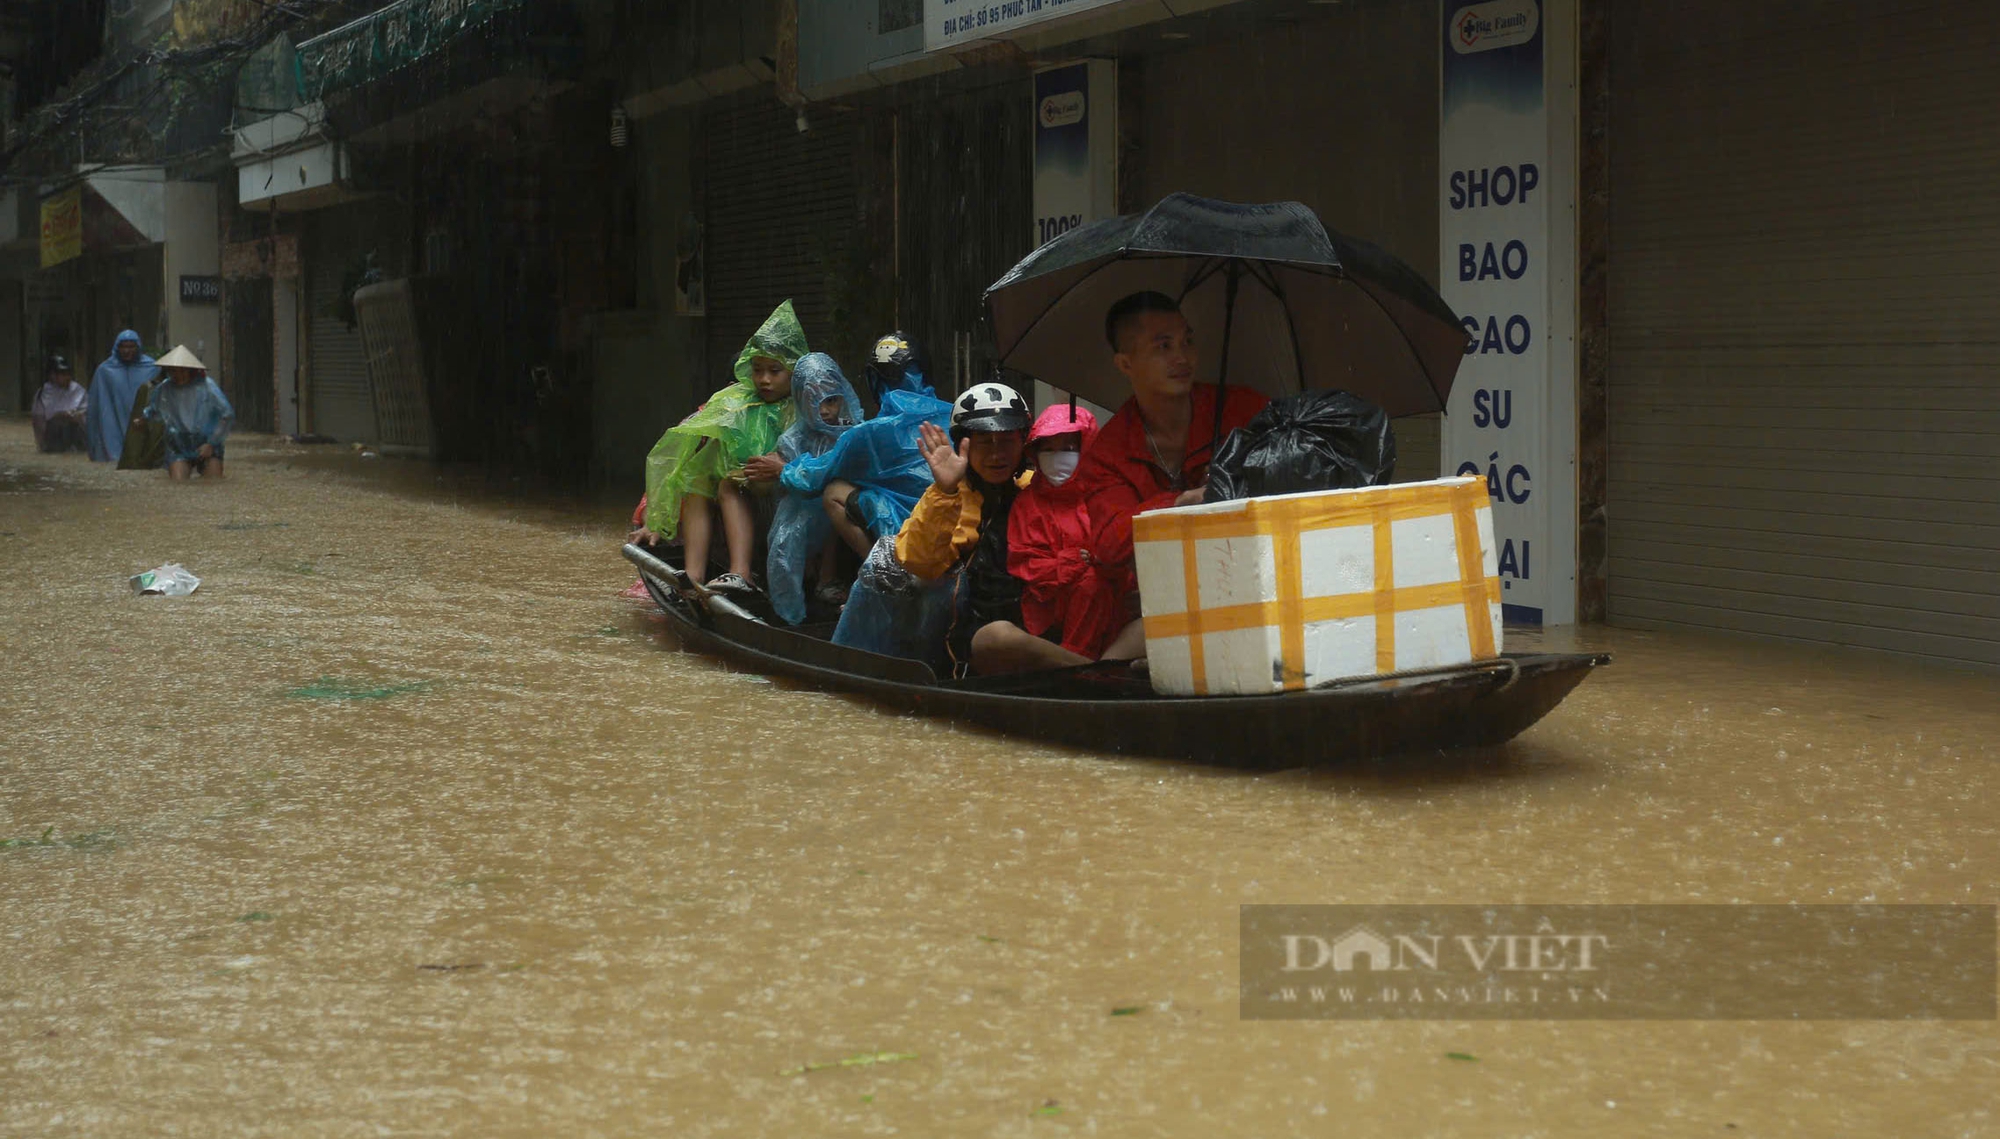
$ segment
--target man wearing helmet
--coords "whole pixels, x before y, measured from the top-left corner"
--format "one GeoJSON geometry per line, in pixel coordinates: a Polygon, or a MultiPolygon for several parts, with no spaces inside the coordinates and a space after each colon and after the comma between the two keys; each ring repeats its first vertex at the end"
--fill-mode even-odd
{"type": "Polygon", "coordinates": [[[1010,386],[991,381],[975,385],[954,400],[949,434],[928,421],[920,425],[920,448],[934,479],[892,542],[886,539],[871,552],[834,636],[834,642],[919,657],[942,666],[934,645],[941,638],[954,670],[979,667],[972,653],[973,632],[992,622],[1020,622],[1021,584],[1006,572],[1008,516],[1023,473],[1029,404],[1010,386]],[[892,584],[902,574],[927,584],[899,590],[892,584]],[[937,603],[947,589],[948,604],[937,603]]]}

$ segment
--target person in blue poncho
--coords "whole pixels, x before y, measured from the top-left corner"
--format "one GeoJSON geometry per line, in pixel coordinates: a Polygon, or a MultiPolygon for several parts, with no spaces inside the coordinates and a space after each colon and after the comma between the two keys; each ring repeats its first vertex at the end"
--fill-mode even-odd
{"type": "Polygon", "coordinates": [[[865,557],[879,538],[896,534],[933,478],[919,447],[921,424],[928,422],[942,429],[949,427],[952,404],[938,399],[924,377],[919,352],[904,335],[896,331],[880,338],[872,350],[866,376],[880,409],[875,417],[844,432],[825,453],[788,462],[780,482],[795,494],[820,498],[835,531],[856,555],[865,557]]]}
{"type": "Polygon", "coordinates": [[[132,415],[135,397],[141,386],[158,377],[159,369],[153,358],[144,354],[138,332],[129,329],[118,333],[110,356],[95,369],[89,389],[86,433],[90,460],[98,462],[117,462],[122,454],[128,421],[132,415]]]}
{"type": "Polygon", "coordinates": [[[158,361],[166,379],[155,388],[142,414],[145,419],[161,422],[168,476],[183,481],[199,472],[205,479],[224,477],[224,445],[233,421],[233,407],[214,380],[208,377],[205,365],[182,345],[158,361]]]}
{"type": "MultiPolygon", "coordinates": [[[[780,497],[769,533],[766,573],[768,595],[775,612],[788,623],[798,624],[806,618],[804,583],[806,564],[816,553],[819,557],[817,598],[824,604],[838,606],[848,591],[836,583],[838,546],[833,542],[833,524],[815,496],[788,488],[780,497]]],[[[794,460],[822,455],[835,446],[840,438],[862,420],[860,400],[834,360],[824,353],[809,353],[794,366],[792,392],[795,408],[792,425],[779,436],[776,451],[788,465],[794,460]]]]}

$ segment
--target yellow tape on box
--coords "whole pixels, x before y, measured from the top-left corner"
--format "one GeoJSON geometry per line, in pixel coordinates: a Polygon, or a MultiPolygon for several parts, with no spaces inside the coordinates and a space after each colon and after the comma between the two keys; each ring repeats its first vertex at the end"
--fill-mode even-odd
{"type": "Polygon", "coordinates": [[[1257,694],[1302,689],[1341,678],[1469,662],[1498,656],[1502,636],[1497,554],[1486,482],[1474,476],[1389,486],[1258,498],[1141,513],[1134,520],[1135,556],[1153,687],[1165,695],[1257,694]]]}

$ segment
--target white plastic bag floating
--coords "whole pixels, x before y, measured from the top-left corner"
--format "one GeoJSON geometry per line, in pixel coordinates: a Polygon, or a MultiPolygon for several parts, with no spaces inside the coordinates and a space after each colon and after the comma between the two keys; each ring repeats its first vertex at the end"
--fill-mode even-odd
{"type": "Polygon", "coordinates": [[[185,596],[193,593],[199,586],[201,580],[177,563],[169,563],[158,568],[135,575],[130,580],[135,593],[140,595],[185,596]]]}

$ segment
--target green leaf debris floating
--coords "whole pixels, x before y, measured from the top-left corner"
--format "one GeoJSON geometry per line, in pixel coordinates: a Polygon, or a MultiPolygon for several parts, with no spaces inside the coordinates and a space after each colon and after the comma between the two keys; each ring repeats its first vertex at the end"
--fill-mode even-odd
{"type": "Polygon", "coordinates": [[[1460,1061],[1476,1062],[1478,1058],[1472,1054],[1461,1052],[1448,1052],[1444,1055],[1449,1059],[1460,1061]]]}
{"type": "Polygon", "coordinates": [[[1143,1011],[1143,1006],[1127,1006],[1114,1008],[1110,1011],[1110,1015],[1115,1017],[1124,1016],[1133,1016],[1138,1014],[1143,1011]]]}
{"type": "Polygon", "coordinates": [[[0,840],[0,850],[15,849],[46,848],[65,846],[78,851],[109,849],[117,845],[114,831],[100,830],[77,834],[71,834],[61,840],[53,839],[54,826],[50,826],[34,838],[16,838],[0,840]]]}
{"type": "Polygon", "coordinates": [[[796,1076],[818,1071],[840,1068],[859,1067],[919,1059],[916,1053],[884,1052],[858,1054],[835,1061],[813,1062],[797,1068],[780,1071],[779,1076],[796,1076]]]}
{"type": "Polygon", "coordinates": [[[421,691],[430,687],[429,682],[414,682],[381,686],[373,686],[334,677],[322,676],[310,684],[289,690],[285,693],[287,697],[335,701],[354,701],[384,699],[407,693],[421,691]]]}

